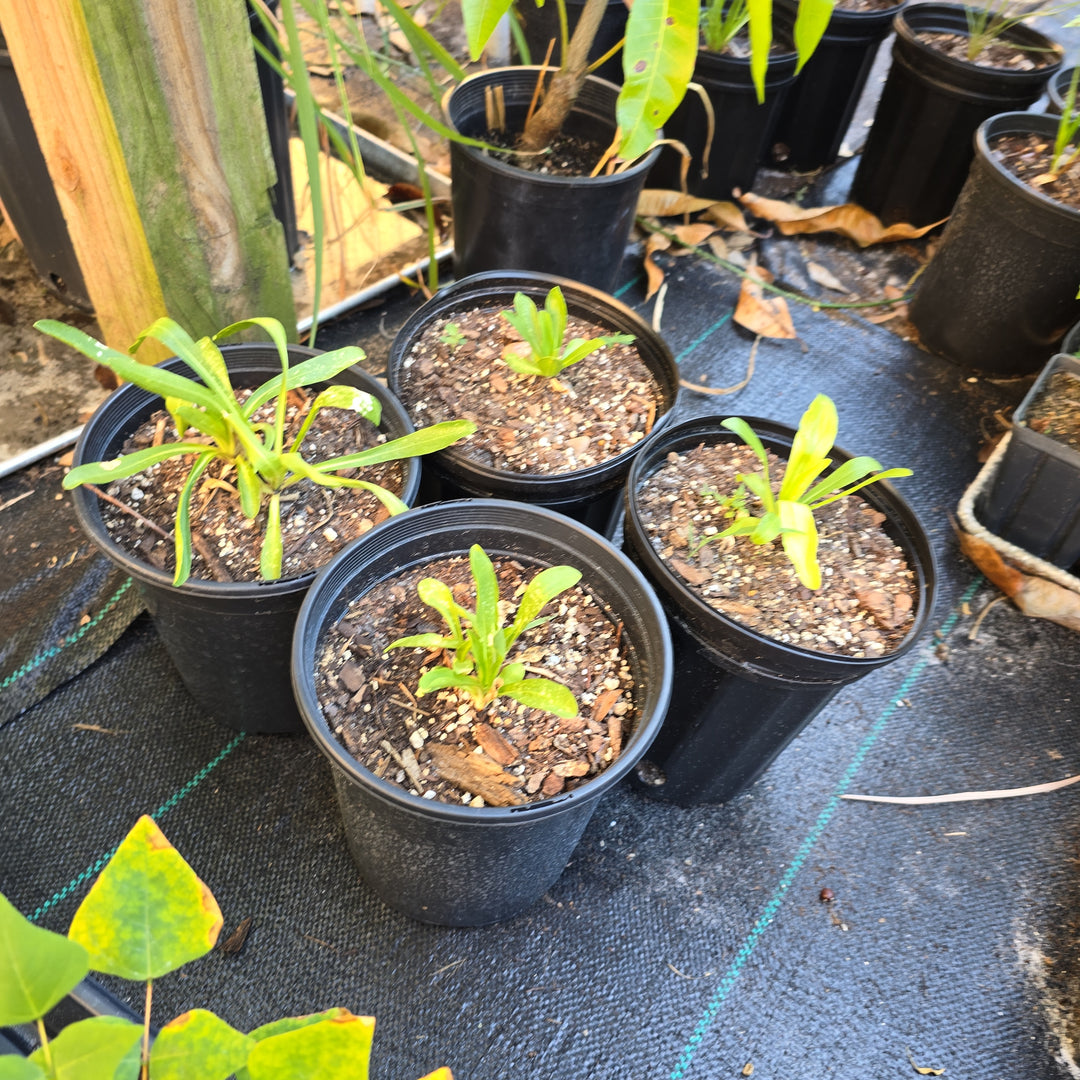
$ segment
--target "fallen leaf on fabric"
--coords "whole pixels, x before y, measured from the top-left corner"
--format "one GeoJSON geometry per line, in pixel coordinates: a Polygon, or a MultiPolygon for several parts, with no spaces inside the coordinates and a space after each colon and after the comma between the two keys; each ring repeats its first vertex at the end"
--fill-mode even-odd
{"type": "Polygon", "coordinates": [[[742,204],[756,216],[777,224],[784,235],[825,232],[836,232],[851,239],[862,247],[880,243],[919,238],[943,223],[946,218],[922,228],[903,223],[886,226],[872,213],[854,204],[812,208],[805,208],[778,200],[763,198],[750,193],[739,196],[742,204]]]}
{"type": "Polygon", "coordinates": [[[786,302],[783,297],[765,294],[762,284],[766,273],[761,267],[751,266],[748,275],[743,280],[733,320],[751,332],[765,337],[781,339],[793,339],[797,337],[786,302]]]}
{"type": "Polygon", "coordinates": [[[746,251],[752,249],[756,243],[756,238],[749,232],[736,232],[725,238],[729,249],[733,251],[746,251]]]}
{"type": "Polygon", "coordinates": [[[692,213],[709,208],[716,204],[716,200],[694,197],[678,191],[662,189],[643,189],[637,205],[637,215],[642,216],[669,217],[692,213]]]}
{"type": "Polygon", "coordinates": [[[718,226],[736,231],[748,231],[749,227],[742,212],[734,203],[727,201],[720,201],[707,208],[701,216],[705,219],[713,222],[718,226]]]}
{"type": "Polygon", "coordinates": [[[647,278],[647,287],[646,300],[651,299],[664,281],[664,270],[656,264],[652,256],[657,251],[667,250],[670,246],[670,238],[658,231],[650,234],[646,242],[644,258],[644,267],[647,278]]]}
{"type": "Polygon", "coordinates": [[[867,315],[865,317],[870,323],[879,324],[884,323],[901,315],[907,315],[907,304],[896,304],[881,312],[867,315]]]}
{"type": "Polygon", "coordinates": [[[957,529],[961,550],[980,570],[984,575],[1010,599],[1023,614],[1052,621],[1073,630],[1080,631],[1080,594],[1046,579],[1024,573],[1007,563],[998,551],[985,540],[957,529]]]}
{"type": "Polygon", "coordinates": [[[713,254],[719,258],[725,259],[729,258],[729,250],[725,239],[720,235],[715,233],[708,238],[707,243],[709,248],[713,254]]]}
{"type": "Polygon", "coordinates": [[[688,225],[675,226],[670,231],[681,244],[691,247],[696,247],[706,240],[709,236],[716,232],[716,226],[705,223],[696,223],[688,225]]]}
{"type": "Polygon", "coordinates": [[[945,1070],[925,1067],[921,1067],[916,1064],[909,1051],[908,1054],[908,1059],[914,1070],[921,1075],[928,1075],[939,1076],[944,1074],[945,1070]]]}
{"type": "Polygon", "coordinates": [[[808,275],[812,281],[821,286],[842,293],[846,293],[850,291],[825,267],[809,260],[806,265],[808,275]]]}

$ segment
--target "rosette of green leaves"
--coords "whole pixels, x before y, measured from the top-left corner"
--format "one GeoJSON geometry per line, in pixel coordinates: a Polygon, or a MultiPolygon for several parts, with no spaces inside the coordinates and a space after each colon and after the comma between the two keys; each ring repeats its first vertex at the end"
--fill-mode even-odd
{"type": "Polygon", "coordinates": [[[633,335],[617,334],[588,339],[575,338],[564,344],[568,315],[565,299],[560,288],[555,285],[547,294],[543,311],[539,310],[533,300],[522,292],[515,293],[513,311],[503,311],[502,315],[518,332],[529,351],[529,355],[521,355],[512,344],[503,350],[502,357],[513,370],[523,374],[556,377],[562,370],[610,344],[631,344],[635,339],[633,335]]]}
{"type": "Polygon", "coordinates": [[[424,578],[416,586],[419,598],[440,613],[447,624],[450,634],[427,633],[399,638],[386,648],[418,647],[452,652],[451,665],[432,668],[419,678],[417,696],[446,688],[459,688],[467,691],[476,706],[481,709],[501,695],[561,717],[574,717],[578,710],[573,693],[564,685],[544,677],[527,678],[524,664],[506,661],[508,653],[524,631],[537,624],[540,613],[550,601],[578,583],[582,572],[568,566],[555,566],[540,571],[529,581],[510,626],[503,627],[499,611],[499,587],[493,564],[480,545],[472,545],[469,556],[470,568],[476,588],[476,608],[472,612],[456,602],[450,587],[436,578],[424,578]]]}
{"type": "Polygon", "coordinates": [[[371,491],[393,515],[408,509],[398,497],[381,486],[359,479],[340,475],[343,471],[439,451],[476,431],[470,421],[447,421],[361,451],[317,462],[307,462],[302,453],[303,440],[316,414],[325,407],[346,408],[377,424],[382,413],[378,399],[351,386],[333,385],[318,392],[295,438],[286,443],[287,394],[290,390],[327,381],[364,358],[364,351],[352,346],[320,354],[290,367],[284,327],[272,318],[252,318],[230,325],[213,336],[195,341],[173,320],[163,317],[150,326],[130,348],[133,354],[148,337],[162,342],[189,366],[198,379],[140,363],[75,328],[52,320],[39,320],[34,326],[115,372],[120,378],[161,396],[181,438],[102,462],[88,463],[69,471],[62,484],[66,490],[86,483],[105,484],[140,473],[169,458],[191,456],[191,468],[178,500],[175,524],[176,567],[173,584],[182,585],[190,575],[192,553],[190,511],[197,484],[212,462],[219,459],[232,466],[242,513],[252,520],[267,506],[267,522],[259,561],[263,579],[279,579],[283,557],[280,509],[280,492],[304,478],[327,488],[350,487],[371,491]],[[256,388],[241,405],[238,401],[217,341],[252,326],[265,330],[278,350],[283,372],[256,388]],[[274,402],[274,422],[255,421],[256,410],[274,402]],[[183,438],[190,429],[200,434],[201,440],[183,438]]]}
{"type": "Polygon", "coordinates": [[[721,423],[741,438],[755,453],[762,465],[761,473],[739,474],[738,479],[763,504],[765,511],[759,518],[742,509],[732,525],[711,539],[743,534],[756,544],[770,543],[778,537],[802,584],[813,590],[821,588],[821,571],[817,558],[818,534],[813,512],[879,480],[911,475],[911,470],[903,468],[884,469],[875,459],[865,456],[849,459],[816,483],[817,478],[832,463],[828,455],[833,448],[838,429],[838,416],[834,403],[827,396],[818,394],[804,413],[794,438],[778,493],[773,493],[766,450],[758,437],[743,419],[727,418],[721,423]]]}

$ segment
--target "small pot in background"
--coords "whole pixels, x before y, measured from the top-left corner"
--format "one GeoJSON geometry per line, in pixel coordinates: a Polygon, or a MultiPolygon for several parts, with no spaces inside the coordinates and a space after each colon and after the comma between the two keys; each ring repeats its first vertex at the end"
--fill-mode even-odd
{"type": "MultiPolygon", "coordinates": [[[[531,54],[530,63],[536,65],[542,64],[550,42],[554,39],[555,44],[548,64],[558,66],[561,60],[560,33],[557,3],[537,5],[531,0],[515,6],[524,38],[531,54]]],[[[588,55],[588,60],[591,65],[620,43],[624,37],[629,8],[623,0],[609,0],[588,55]]],[[[621,85],[623,79],[621,50],[591,73],[600,78],[621,85]]],[[[585,0],[566,0],[568,35],[572,36],[585,6],[585,0]]]]}

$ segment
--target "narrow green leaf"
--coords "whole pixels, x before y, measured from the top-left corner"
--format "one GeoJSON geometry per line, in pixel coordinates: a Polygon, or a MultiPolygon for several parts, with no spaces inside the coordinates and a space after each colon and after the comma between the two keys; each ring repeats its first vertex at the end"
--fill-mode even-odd
{"type": "MultiPolygon", "coordinates": [[[[286,379],[286,391],[328,381],[363,360],[366,355],[363,350],[357,347],[350,346],[335,351],[323,353],[290,366],[286,379]]],[[[274,397],[281,389],[281,376],[275,376],[253,391],[244,404],[244,416],[249,417],[259,408],[274,397]]]]}
{"type": "Polygon", "coordinates": [[[425,50],[449,73],[455,82],[461,81],[466,75],[465,71],[450,52],[425,28],[417,24],[408,11],[394,0],[382,0],[394,21],[404,34],[417,57],[422,57],[425,50]]]}
{"type": "Polygon", "coordinates": [[[455,671],[448,667],[440,666],[426,671],[419,679],[416,694],[420,696],[442,689],[453,687],[466,689],[472,692],[479,692],[483,690],[478,679],[472,675],[455,671]]]}
{"type": "Polygon", "coordinates": [[[237,487],[240,499],[241,510],[245,517],[252,521],[257,516],[261,507],[262,489],[262,483],[254,469],[246,458],[238,457],[234,463],[237,469],[237,487]]]}
{"type": "Polygon", "coordinates": [[[222,421],[219,414],[184,403],[180,399],[170,398],[166,400],[166,408],[182,436],[191,427],[213,439],[223,450],[232,446],[232,433],[227,424],[222,421]]]}
{"type": "Polygon", "coordinates": [[[246,1063],[249,1054],[257,1041],[236,1030],[208,1010],[197,1009],[185,1013],[168,1023],[159,1033],[152,1046],[150,1058],[150,1074],[153,1080],[225,1080],[246,1063]]]}
{"type": "Polygon", "coordinates": [[[280,493],[274,492],[270,497],[264,538],[260,553],[260,576],[265,580],[276,580],[280,578],[282,569],[283,549],[280,514],[280,493]]]}
{"type": "Polygon", "coordinates": [[[157,978],[210,951],[222,927],[222,915],[212,894],[148,816],[143,815],[121,843],[75,913],[68,936],[86,947],[92,970],[138,981],[157,978]]]}
{"type": "Polygon", "coordinates": [[[62,486],[69,490],[84,483],[105,484],[134,475],[162,461],[187,454],[197,455],[197,459],[215,457],[217,452],[213,448],[201,443],[172,443],[140,450],[105,462],[87,463],[73,469],[63,478],[62,486]]]}
{"type": "Polygon", "coordinates": [[[476,677],[485,692],[491,690],[505,656],[505,646],[500,651],[496,637],[500,624],[498,605],[499,597],[498,583],[492,561],[479,545],[475,544],[470,547],[469,557],[470,567],[476,587],[476,605],[469,636],[471,646],[476,665],[476,677]]]}
{"type": "Polygon", "coordinates": [[[800,72],[819,44],[828,26],[834,7],[834,0],[800,0],[793,33],[798,59],[796,74],[800,72]]]}
{"type": "Polygon", "coordinates": [[[751,49],[751,75],[759,105],[764,102],[764,86],[772,40],[772,15],[773,5],[772,0],[748,0],[748,8],[750,13],[749,26],[749,34],[751,49]]]}
{"type": "Polygon", "coordinates": [[[197,460],[190,472],[178,498],[174,527],[175,567],[173,585],[179,588],[190,576],[192,556],[191,527],[190,519],[191,505],[197,483],[214,457],[211,453],[197,460]]]}
{"type": "Polygon", "coordinates": [[[315,463],[313,467],[321,473],[326,473],[389,461],[421,456],[441,450],[476,432],[476,426],[472,421],[456,420],[435,424],[359,452],[315,463]]]}
{"type": "Polygon", "coordinates": [[[507,646],[511,646],[551,600],[577,584],[580,580],[582,575],[580,571],[573,567],[563,565],[543,569],[530,580],[520,601],[516,614],[507,634],[507,646]]]}
{"type": "Polygon", "coordinates": [[[0,893],[0,1026],[28,1023],[42,1017],[83,979],[89,971],[89,961],[85,948],[61,935],[32,924],[0,893]]]}
{"type": "Polygon", "coordinates": [[[564,295],[560,287],[556,285],[549,290],[545,300],[545,310],[551,321],[550,328],[551,341],[554,346],[553,351],[557,351],[564,337],[568,320],[568,310],[564,295]]]}
{"type": "MultiPolygon", "coordinates": [[[[49,1044],[53,1067],[49,1075],[52,1080],[135,1080],[138,1074],[142,1027],[128,1020],[109,1016],[97,1016],[68,1025],[49,1044]]],[[[31,1060],[46,1069],[43,1051],[39,1048],[31,1056],[31,1060]]]]}
{"type": "Polygon", "coordinates": [[[622,132],[621,156],[629,161],[639,157],[657,140],[657,133],[684,97],[697,58],[699,6],[698,0],[635,0],[628,17],[623,53],[624,81],[617,103],[617,122],[622,132]]]}
{"type": "Polygon", "coordinates": [[[845,497],[873,483],[883,480],[908,476],[912,475],[912,470],[904,468],[893,468],[877,473],[850,487],[828,498],[819,501],[813,504],[814,509],[818,508],[845,497]]]}
{"type": "Polygon", "coordinates": [[[881,470],[882,466],[873,458],[864,456],[852,458],[841,464],[801,496],[799,500],[813,506],[817,500],[833,492],[838,492],[873,472],[881,470]]]}
{"type": "Polygon", "coordinates": [[[529,707],[543,710],[564,718],[577,716],[578,706],[573,694],[567,687],[552,680],[544,678],[532,678],[520,682],[503,685],[500,690],[500,694],[511,698],[529,707]]]}
{"type": "Polygon", "coordinates": [[[821,587],[821,572],[817,557],[818,535],[812,512],[804,503],[780,501],[778,505],[782,545],[795,570],[800,582],[809,589],[816,590],[821,587]]]}
{"type": "Polygon", "coordinates": [[[499,22],[510,10],[513,0],[462,0],[461,7],[470,55],[473,61],[479,60],[484,49],[499,22]]]}
{"type": "Polygon", "coordinates": [[[341,1008],[332,1017],[307,1026],[261,1039],[250,1053],[246,1068],[251,1080],[367,1080],[372,1039],[375,1023],[372,1018],[355,1016],[341,1008]]]}

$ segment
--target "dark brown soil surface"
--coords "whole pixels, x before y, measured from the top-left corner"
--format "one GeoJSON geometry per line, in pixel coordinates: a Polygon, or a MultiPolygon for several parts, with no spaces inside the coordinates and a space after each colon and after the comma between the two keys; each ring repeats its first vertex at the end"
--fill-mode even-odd
{"type": "MultiPolygon", "coordinates": [[[[339,550],[389,515],[373,493],[353,488],[330,489],[304,479],[282,492],[283,578],[299,576],[323,565],[339,550]]],[[[259,580],[259,558],[267,515],[266,506],[253,522],[243,516],[221,462],[215,462],[209,469],[192,504],[193,559],[192,577],[225,581],[259,580]]],[[[102,506],[103,518],[112,538],[132,555],[170,573],[175,565],[173,535],[177,497],[190,472],[190,457],[172,458],[145,472],[111,484],[105,492],[128,508],[128,512],[106,501],[102,506]]],[[[304,441],[304,458],[313,462],[351,453],[386,440],[369,421],[348,410],[330,408],[319,411],[304,441]]],[[[341,473],[375,483],[400,496],[403,488],[403,467],[396,461],[341,473]]],[[[125,445],[125,453],[153,444],[160,423],[165,442],[177,438],[171,421],[163,411],[142,426],[125,445]]],[[[296,390],[291,394],[287,429],[294,437],[306,412],[308,396],[296,390]]],[[[264,406],[254,416],[272,422],[272,406],[264,406]]]]}
{"type": "MultiPolygon", "coordinates": [[[[651,475],[636,493],[641,516],[655,549],[670,567],[710,606],[757,632],[781,642],[814,651],[860,657],[879,657],[897,648],[913,621],[917,595],[914,575],[902,551],[881,528],[885,516],[854,495],[814,511],[819,535],[818,559],[822,569],[822,588],[812,592],[800,583],[778,540],[768,545],[755,545],[746,537],[729,537],[704,544],[696,554],[692,550],[701,540],[724,530],[733,519],[721,500],[738,487],[737,472],[758,472],[761,467],[751,449],[740,444],[701,445],[685,454],[669,454],[666,464],[651,475]]],[[[770,452],[770,474],[777,492],[784,463],[770,452]]],[[[760,515],[760,502],[748,495],[747,510],[760,515]]]]}
{"type": "MultiPolygon", "coordinates": [[[[662,402],[659,386],[633,345],[609,345],[565,369],[556,380],[516,373],[500,358],[504,347],[521,338],[499,313],[503,309],[493,306],[442,316],[427,327],[404,362],[399,376],[402,398],[417,426],[452,419],[471,419],[478,425],[478,432],[457,450],[483,465],[528,475],[550,475],[588,468],[630,449],[650,432],[662,402]],[[442,340],[453,323],[465,340],[456,346],[442,340]]],[[[566,338],[606,336],[609,329],[569,316],[566,338]]]]}
{"type": "MultiPolygon", "coordinates": [[[[551,601],[540,622],[519,638],[507,659],[527,664],[528,673],[560,681],[574,693],[581,712],[569,720],[500,697],[479,712],[465,692],[453,688],[416,698],[415,692],[421,672],[444,661],[443,654],[418,648],[383,650],[400,636],[447,631],[439,615],[417,598],[416,585],[422,577],[436,577],[451,588],[458,603],[471,610],[475,605],[475,591],[466,556],[457,556],[418,567],[378,585],[354,603],[320,643],[316,685],[324,715],[346,749],[377,776],[425,798],[473,806],[510,805],[538,801],[583,784],[617,760],[637,721],[633,679],[621,630],[580,585],[551,601]]],[[[538,568],[507,558],[493,559],[502,598],[518,597],[538,568]]]]}
{"type": "Polygon", "coordinates": [[[1080,378],[1071,373],[1058,371],[1051,375],[1042,392],[1032,403],[1027,412],[1026,420],[1028,427],[1080,452],[1080,378]]]}
{"type": "MultiPolygon", "coordinates": [[[[560,134],[553,139],[550,147],[539,154],[492,154],[493,157],[527,171],[548,175],[567,176],[590,176],[608,148],[605,144],[575,136],[560,134]]],[[[516,135],[507,132],[489,131],[482,138],[496,146],[503,146],[510,150],[514,146],[516,135]]]]}
{"type": "Polygon", "coordinates": [[[1059,58],[1057,54],[1023,47],[1011,42],[1004,36],[989,43],[973,60],[969,60],[967,53],[969,38],[965,34],[931,31],[920,31],[915,36],[919,41],[953,59],[974,64],[979,67],[1026,71],[1030,71],[1052,64],[1059,58]]]}
{"type": "Polygon", "coordinates": [[[836,7],[841,10],[855,12],[883,11],[901,6],[902,0],[838,0],[836,7]]]}
{"type": "Polygon", "coordinates": [[[1056,175],[1050,172],[1053,161],[1053,143],[1044,136],[1032,134],[1024,135],[1010,135],[1001,136],[994,140],[990,148],[996,160],[1022,181],[1045,196],[1080,211],[1080,159],[1069,164],[1056,175]]]}

